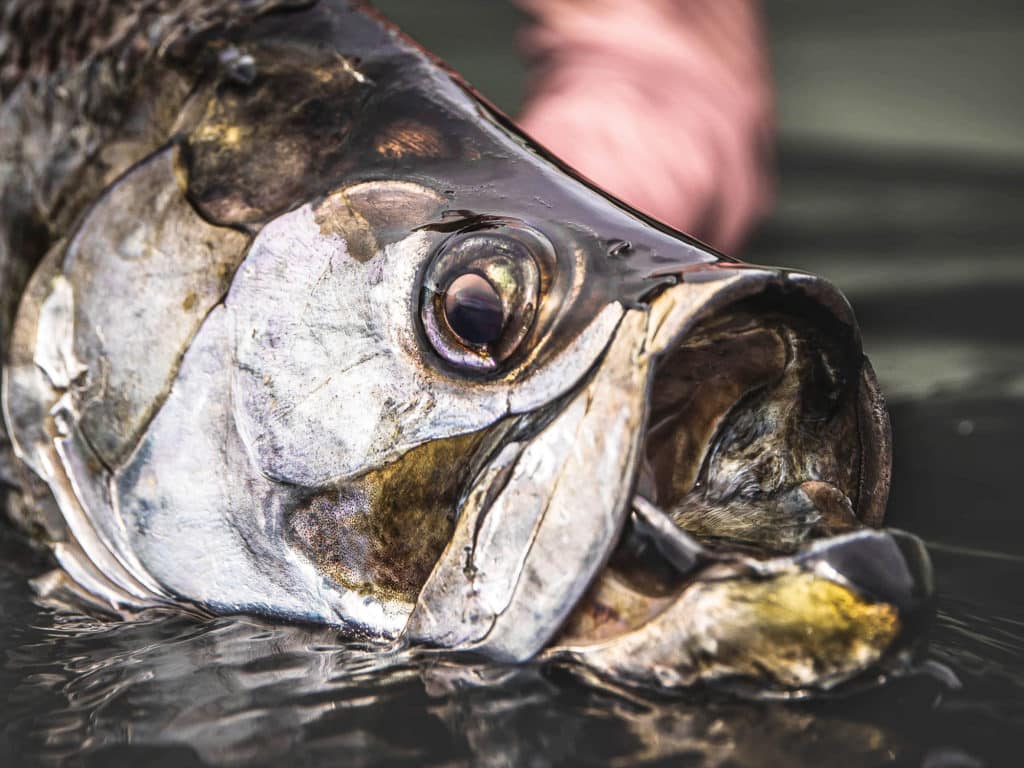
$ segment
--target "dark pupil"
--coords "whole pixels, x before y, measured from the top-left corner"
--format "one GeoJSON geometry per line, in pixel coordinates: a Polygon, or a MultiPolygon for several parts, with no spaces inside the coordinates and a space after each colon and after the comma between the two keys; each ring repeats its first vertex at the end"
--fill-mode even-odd
{"type": "Polygon", "coordinates": [[[449,286],[444,297],[444,311],[449,327],[464,341],[474,345],[486,345],[499,340],[504,324],[504,312],[500,297],[491,283],[480,275],[469,273],[456,278],[449,286]]]}

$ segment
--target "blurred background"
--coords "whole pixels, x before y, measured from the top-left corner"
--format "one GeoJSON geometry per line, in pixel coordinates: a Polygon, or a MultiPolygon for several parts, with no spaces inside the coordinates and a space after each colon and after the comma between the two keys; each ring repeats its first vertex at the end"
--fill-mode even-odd
{"type": "MultiPolygon", "coordinates": [[[[906,149],[1005,161],[1024,158],[1024,101],[1020,84],[1024,54],[1020,41],[1024,26],[1024,7],[1015,0],[894,0],[890,2],[845,3],[816,0],[763,0],[761,5],[768,32],[777,91],[781,142],[807,142],[870,149],[906,149]]],[[[515,116],[524,100],[526,69],[517,46],[517,37],[528,17],[507,0],[375,0],[372,4],[427,48],[436,53],[506,112],[515,116]]]]}

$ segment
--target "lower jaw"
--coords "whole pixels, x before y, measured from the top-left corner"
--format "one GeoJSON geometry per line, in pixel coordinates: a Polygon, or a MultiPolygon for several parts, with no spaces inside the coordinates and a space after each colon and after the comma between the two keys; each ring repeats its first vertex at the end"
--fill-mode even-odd
{"type": "Polygon", "coordinates": [[[810,542],[793,555],[771,557],[762,551],[707,548],[678,528],[667,537],[680,540],[663,547],[657,538],[671,532],[674,522],[663,512],[638,498],[626,532],[606,569],[601,573],[541,658],[556,662],[567,662],[620,684],[667,689],[710,683],[756,697],[801,697],[826,692],[856,680],[872,684],[912,668],[913,657],[932,615],[931,572],[922,542],[902,532],[860,529],[810,542]],[[648,550],[637,549],[635,539],[646,539],[648,550]]]}

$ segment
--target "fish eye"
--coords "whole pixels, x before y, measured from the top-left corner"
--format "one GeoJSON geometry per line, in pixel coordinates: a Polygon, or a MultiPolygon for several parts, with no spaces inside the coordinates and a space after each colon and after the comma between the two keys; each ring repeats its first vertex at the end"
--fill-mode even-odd
{"type": "Polygon", "coordinates": [[[455,278],[445,291],[444,298],[444,315],[450,329],[468,345],[487,345],[499,340],[505,321],[504,308],[496,288],[484,277],[475,273],[467,273],[455,278]]]}
{"type": "Polygon", "coordinates": [[[551,246],[543,236],[527,228],[512,224],[456,234],[442,244],[429,265],[424,281],[420,315],[427,339],[443,360],[450,365],[479,372],[496,371],[521,348],[533,325],[541,298],[545,264],[552,263],[551,246]]]}

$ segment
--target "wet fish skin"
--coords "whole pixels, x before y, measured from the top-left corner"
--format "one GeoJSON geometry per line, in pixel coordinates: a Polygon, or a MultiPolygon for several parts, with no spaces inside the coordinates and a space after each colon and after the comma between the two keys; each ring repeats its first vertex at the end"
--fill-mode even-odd
{"type": "Polygon", "coordinates": [[[835,288],[810,275],[744,266],[625,207],[537,147],[451,73],[363,5],[345,2],[112,3],[73,33],[54,33],[59,4],[18,0],[3,20],[0,162],[0,267],[3,271],[3,404],[25,525],[49,543],[64,572],[47,583],[120,613],[171,606],[335,624],[377,639],[401,638],[518,661],[544,652],[635,681],[671,687],[736,673],[782,689],[832,687],[879,663],[927,598],[927,568],[916,548],[893,546],[889,577],[847,576],[799,549],[812,537],[834,535],[835,552],[880,545],[848,530],[880,522],[888,487],[888,421],[848,305],[835,288]],[[671,610],[648,622],[667,595],[632,586],[598,587],[665,566],[653,554],[622,556],[640,487],[676,514],[645,529],[691,557],[694,574],[676,562],[671,610]],[[484,277],[501,303],[500,337],[484,349],[464,342],[444,310],[445,292],[465,273],[484,277]],[[720,521],[742,511],[748,540],[790,547],[762,565],[739,554],[725,567],[677,528],[679,521],[709,537],[733,535],[720,521]],[[741,642],[753,615],[797,645],[793,653],[766,667],[750,657],[760,646],[741,642]],[[694,636],[692,611],[735,617],[725,638],[694,636]],[[672,648],[689,647],[736,643],[716,664],[672,648]],[[750,363],[743,338],[777,347],[750,363]],[[815,595],[817,610],[791,611],[793,594],[815,595]],[[634,619],[619,621],[609,645],[607,615],[621,607],[634,619]],[[725,582],[721,590],[689,588],[679,578],[725,582]]]}
{"type": "MultiPolygon", "coordinates": [[[[436,240],[477,216],[543,219],[546,211],[575,209],[580,225],[597,214],[579,201],[580,191],[555,183],[563,171],[509,145],[521,140],[458,82],[366,9],[343,3],[185,4],[172,11],[139,2],[97,15],[82,44],[33,44],[25,35],[26,18],[49,4],[25,2],[6,17],[7,37],[28,43],[9,47],[3,120],[23,129],[8,132],[6,189],[23,188],[42,178],[47,194],[21,195],[19,202],[44,200],[27,213],[5,208],[5,266],[10,273],[8,300],[49,250],[52,261],[36,269],[20,347],[15,334],[12,353],[30,369],[38,367],[37,323],[75,314],[73,355],[115,362],[75,383],[76,410],[67,421],[81,423],[91,462],[112,469],[125,461],[160,408],[196,328],[221,300],[248,243],[264,224],[301,201],[327,197],[315,216],[322,234],[332,227],[346,230],[348,252],[357,260],[369,258],[409,232],[409,219],[436,240]],[[361,179],[388,178],[411,166],[423,177],[442,177],[444,188],[430,192],[414,184],[390,209],[369,198],[363,203],[358,236],[339,215],[330,190],[345,187],[343,211],[349,213],[361,179]],[[148,258],[164,279],[162,308],[109,307],[105,296],[132,293],[137,263],[122,271],[103,257],[127,249],[129,259],[148,258]],[[130,316],[144,318],[134,331],[161,339],[139,366],[131,335],[101,333],[128,324],[130,316]],[[534,186],[548,196],[518,194],[509,201],[493,194],[495,166],[519,186],[534,186]],[[61,306],[48,288],[62,274],[73,284],[74,306],[61,306]],[[156,222],[166,239],[143,253],[126,241],[145,239],[156,222]],[[30,245],[15,222],[29,217],[44,234],[30,245]],[[208,247],[190,266],[173,252],[191,250],[187,237],[208,247]],[[439,219],[443,196],[458,198],[459,207],[439,219]],[[30,155],[16,138],[49,140],[30,155]],[[64,51],[63,61],[31,54],[56,48],[64,51]],[[76,232],[73,224],[87,210],[93,211],[76,232]],[[67,152],[67,137],[77,137],[76,152],[67,152]],[[193,279],[206,266],[208,280],[193,279]]],[[[586,264],[590,281],[554,286],[563,293],[575,292],[575,307],[544,349],[550,355],[581,331],[608,301],[597,273],[608,269],[601,261],[586,264]]],[[[653,229],[597,199],[618,216],[641,268],[653,229]]],[[[8,414],[43,443],[40,415],[8,414]]],[[[148,578],[122,574],[120,586],[135,594],[148,578]]],[[[327,479],[301,472],[276,479],[311,484],[327,479]]],[[[66,532],[50,520],[44,536],[61,542],[66,532]]],[[[299,515],[294,534],[316,547],[299,515]]],[[[697,262],[716,258],[695,246],[686,253],[697,262]]],[[[45,474],[40,462],[23,449],[24,462],[45,474]]],[[[33,507],[45,508],[46,491],[39,489],[33,507]]],[[[16,411],[32,398],[7,397],[16,411]]],[[[89,539],[93,520],[73,537],[89,539]]],[[[117,524],[99,538],[120,537],[117,524]]],[[[634,291],[653,288],[639,276],[634,291]]],[[[345,471],[337,465],[318,469],[329,474],[345,471]]],[[[42,397],[52,409],[59,397],[42,397]]],[[[661,237],[678,250],[676,238],[661,237]]]]}

